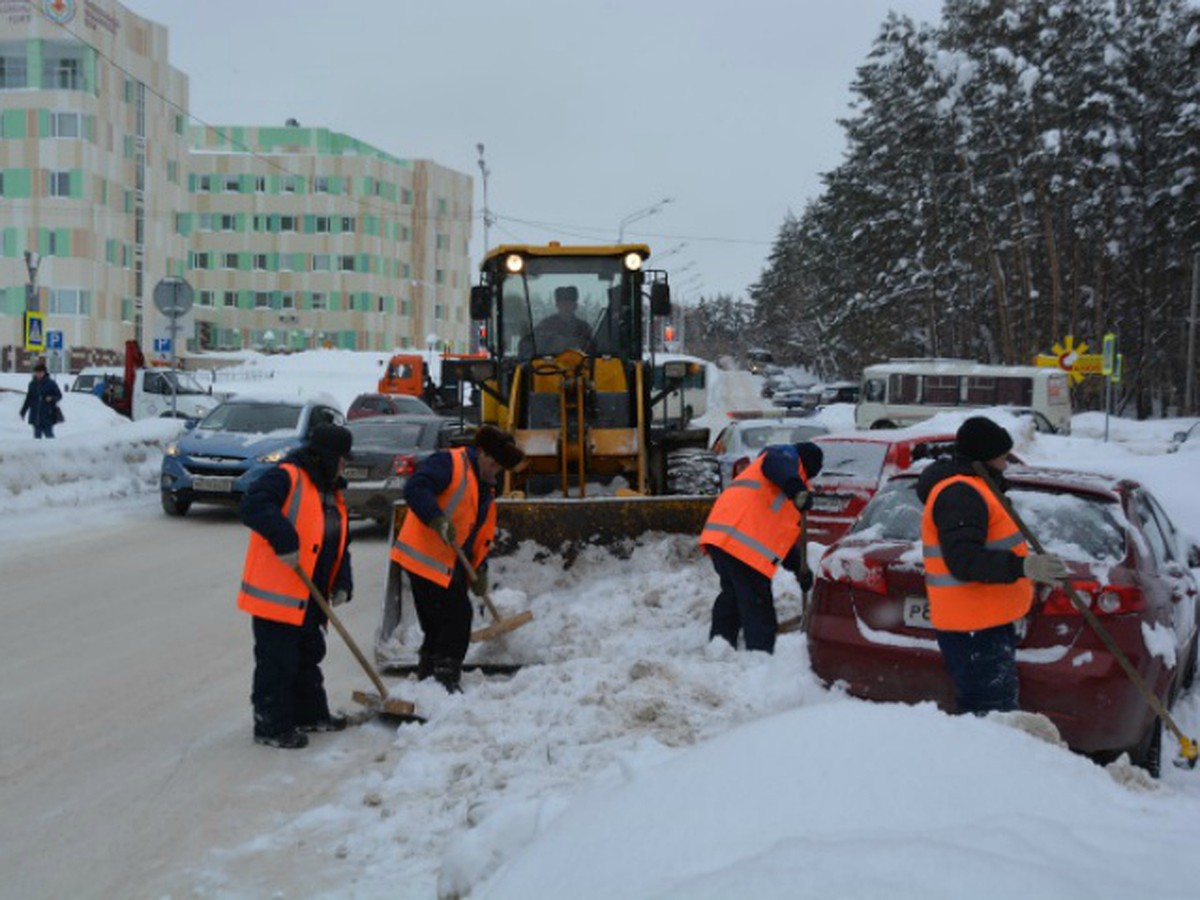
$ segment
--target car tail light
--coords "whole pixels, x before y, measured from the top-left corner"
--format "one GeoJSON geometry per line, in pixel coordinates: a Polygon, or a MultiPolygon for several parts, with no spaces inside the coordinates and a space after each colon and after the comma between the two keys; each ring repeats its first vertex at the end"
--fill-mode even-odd
{"type": "Polygon", "coordinates": [[[732,477],[736,478],[739,475],[749,466],[751,460],[747,457],[743,457],[734,462],[732,469],[732,477]]]}
{"type": "MultiPolygon", "coordinates": [[[[1091,611],[1100,615],[1121,615],[1141,610],[1146,606],[1144,597],[1139,587],[1126,585],[1102,585],[1096,581],[1072,581],[1071,583],[1081,599],[1091,611]]],[[[1060,615],[1079,614],[1066,588],[1055,587],[1048,592],[1044,606],[1044,611],[1049,614],[1060,615]]]]}
{"type": "Polygon", "coordinates": [[[406,477],[414,473],[416,466],[416,460],[414,456],[401,454],[397,455],[393,458],[392,467],[394,475],[406,477]]]}

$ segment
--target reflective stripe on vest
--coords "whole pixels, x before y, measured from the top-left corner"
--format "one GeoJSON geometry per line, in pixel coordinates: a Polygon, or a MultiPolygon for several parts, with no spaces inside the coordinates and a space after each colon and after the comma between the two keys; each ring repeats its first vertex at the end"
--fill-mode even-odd
{"type": "MultiPolygon", "coordinates": [[[[718,497],[701,533],[700,544],[717,547],[764,575],[771,578],[800,535],[800,514],[779,487],[763,475],[764,451],[718,497]]],[[[802,464],[797,461],[798,474],[806,486],[808,479],[802,464]]]]}
{"type": "Polygon", "coordinates": [[[922,536],[926,591],[930,605],[930,619],[936,629],[948,631],[974,631],[1016,621],[1028,612],[1033,598],[1033,584],[1025,577],[1010,583],[964,582],[952,576],[945,561],[933,515],[935,502],[945,488],[956,483],[968,484],[979,493],[987,507],[987,532],[984,546],[988,551],[1011,552],[1023,557],[1028,554],[1028,547],[1016,524],[986,484],[976,476],[956,475],[939,482],[932,490],[925,504],[922,520],[922,536]]]}

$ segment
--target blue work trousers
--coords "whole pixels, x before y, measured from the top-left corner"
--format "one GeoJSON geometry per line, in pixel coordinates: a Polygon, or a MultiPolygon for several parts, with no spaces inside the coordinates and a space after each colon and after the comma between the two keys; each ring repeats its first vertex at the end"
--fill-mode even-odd
{"type": "Polygon", "coordinates": [[[958,713],[983,715],[991,711],[1012,711],[1018,709],[1018,675],[1016,661],[1016,635],[1014,625],[1010,623],[990,628],[967,632],[937,631],[937,642],[954,685],[958,713]]]}

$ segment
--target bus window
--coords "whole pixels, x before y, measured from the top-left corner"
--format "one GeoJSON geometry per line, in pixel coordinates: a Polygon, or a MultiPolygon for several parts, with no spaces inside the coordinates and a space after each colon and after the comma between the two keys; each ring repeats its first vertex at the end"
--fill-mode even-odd
{"type": "Polygon", "coordinates": [[[862,396],[865,401],[872,402],[883,402],[886,397],[886,382],[884,379],[872,378],[865,381],[863,385],[862,396]]]}
{"type": "Polygon", "coordinates": [[[927,404],[941,406],[953,406],[959,404],[959,377],[952,375],[927,375],[925,379],[925,391],[923,402],[927,404]]]}
{"type": "Polygon", "coordinates": [[[905,403],[912,404],[920,402],[920,376],[913,374],[892,374],[889,380],[889,403],[905,403]]]}
{"type": "Polygon", "coordinates": [[[1032,379],[1019,377],[1001,377],[996,379],[997,383],[996,398],[994,402],[1001,405],[1028,406],[1032,405],[1033,399],[1033,392],[1032,379]]]}

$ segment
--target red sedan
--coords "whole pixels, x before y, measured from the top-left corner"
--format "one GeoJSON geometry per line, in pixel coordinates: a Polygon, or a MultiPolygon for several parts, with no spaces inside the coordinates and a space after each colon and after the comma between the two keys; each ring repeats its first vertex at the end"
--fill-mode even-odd
{"type": "MultiPolygon", "coordinates": [[[[1197,662],[1197,584],[1188,568],[1200,565],[1200,548],[1186,543],[1156,499],[1137,482],[1069,472],[1009,467],[1009,499],[1036,537],[1068,562],[1071,581],[1160,700],[1167,705],[1193,680],[1197,662]]],[[[812,670],[827,683],[843,683],[851,694],[873,700],[909,702],[934,701],[944,709],[953,710],[954,694],[928,618],[920,535],[922,505],[917,497],[915,474],[896,476],[874,497],[850,532],[827,550],[818,569],[808,641],[812,670]]],[[[1157,774],[1163,727],[1097,634],[1088,626],[1063,589],[1039,588],[1032,612],[1019,626],[1018,664],[1021,708],[1049,716],[1071,748],[1106,761],[1127,750],[1134,762],[1157,774]]]]}
{"type": "Polygon", "coordinates": [[[813,481],[814,492],[813,505],[808,517],[808,538],[819,543],[832,543],[849,529],[881,484],[894,475],[908,469],[915,462],[951,453],[954,443],[954,434],[913,435],[907,432],[873,431],[853,434],[822,436],[814,439],[824,452],[824,461],[821,473],[813,481]]]}

